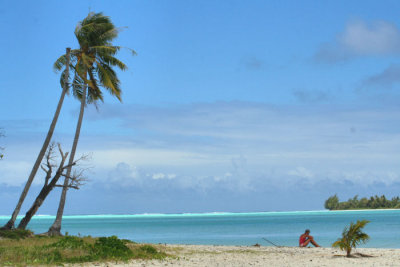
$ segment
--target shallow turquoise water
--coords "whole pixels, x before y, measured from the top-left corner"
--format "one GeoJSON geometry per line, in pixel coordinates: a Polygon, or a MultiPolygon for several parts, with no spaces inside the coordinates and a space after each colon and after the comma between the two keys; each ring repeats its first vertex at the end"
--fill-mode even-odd
{"type": "MultiPolygon", "coordinates": [[[[400,248],[400,210],[374,210],[372,211],[318,211],[284,212],[240,213],[177,214],[120,215],[91,215],[65,216],[63,220],[63,231],[74,235],[109,236],[114,235],[139,242],[182,244],[209,244],[232,245],[251,245],[257,243],[268,246],[269,244],[261,238],[264,237],[279,245],[298,246],[298,237],[307,228],[311,230],[311,234],[320,245],[329,246],[341,235],[342,229],[352,221],[366,219],[372,222],[365,227],[365,232],[369,234],[371,239],[364,247],[389,248],[400,248]]],[[[54,216],[35,216],[28,227],[36,233],[45,232],[54,220],[54,216]]],[[[0,215],[0,225],[4,225],[9,217],[0,215]]]]}

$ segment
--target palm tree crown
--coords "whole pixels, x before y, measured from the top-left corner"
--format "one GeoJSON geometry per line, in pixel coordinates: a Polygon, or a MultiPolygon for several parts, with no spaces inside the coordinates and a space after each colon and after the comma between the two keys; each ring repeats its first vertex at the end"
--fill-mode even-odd
{"type": "Polygon", "coordinates": [[[357,222],[355,223],[351,222],[349,227],[345,227],[342,233],[342,238],[340,238],[335,242],[332,245],[332,247],[338,247],[342,250],[346,251],[347,253],[347,257],[350,257],[351,250],[362,243],[366,243],[369,239],[369,238],[368,234],[364,233],[361,229],[365,227],[365,225],[369,223],[371,221],[366,220],[362,220],[362,221],[357,220],[357,222]]]}
{"type": "MultiPolygon", "coordinates": [[[[111,43],[118,35],[120,29],[115,27],[109,17],[105,16],[101,13],[90,13],[87,17],[78,24],[75,30],[75,35],[79,44],[80,48],[71,50],[71,68],[75,73],[72,84],[73,93],[78,99],[82,99],[83,87],[87,86],[88,91],[86,99],[87,104],[94,103],[99,100],[103,101],[103,94],[99,87],[103,87],[112,95],[121,101],[121,96],[120,81],[112,67],[117,67],[122,70],[127,70],[126,65],[115,57],[116,53],[122,48],[119,46],[115,46],[111,43]]],[[[54,69],[58,71],[62,69],[66,62],[64,54],[54,64],[54,69]]],[[[135,51],[131,50],[134,55],[135,51]]]]}

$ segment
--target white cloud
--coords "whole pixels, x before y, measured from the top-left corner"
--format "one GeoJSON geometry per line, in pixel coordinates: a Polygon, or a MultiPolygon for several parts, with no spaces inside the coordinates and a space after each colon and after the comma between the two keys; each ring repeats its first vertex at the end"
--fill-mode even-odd
{"type": "Polygon", "coordinates": [[[156,179],[161,179],[165,178],[165,174],[161,173],[155,173],[157,174],[153,174],[152,177],[152,178],[158,180],[156,179]]]}
{"type": "MultiPolygon", "coordinates": [[[[19,161],[11,161],[7,159],[7,160],[0,162],[0,184],[4,183],[5,184],[13,186],[18,186],[26,182],[33,165],[33,162],[19,161]]],[[[43,180],[39,178],[42,176],[41,170],[39,170],[37,176],[39,179],[35,179],[34,182],[36,184],[41,182],[43,180]]]]}
{"type": "Polygon", "coordinates": [[[362,55],[375,55],[398,54],[400,51],[400,31],[395,25],[384,21],[378,21],[368,25],[362,21],[356,21],[347,25],[344,33],[339,38],[341,45],[353,52],[362,55]]]}
{"type": "Polygon", "coordinates": [[[400,171],[398,165],[398,152],[400,148],[400,110],[396,107],[384,109],[368,107],[328,106],[302,106],[276,107],[262,104],[239,102],[216,102],[164,108],[147,108],[141,107],[139,113],[132,107],[108,107],[110,114],[118,114],[124,129],[132,129],[136,132],[144,131],[146,135],[126,140],[116,147],[95,150],[93,154],[95,165],[110,168],[123,161],[146,171],[154,181],[167,181],[167,174],[175,174],[174,185],[184,188],[211,188],[215,185],[223,185],[230,190],[242,190],[249,191],[257,189],[256,185],[260,180],[281,182],[286,179],[294,182],[298,176],[314,182],[325,179],[336,180],[344,179],[357,180],[356,170],[364,169],[360,177],[371,182],[377,179],[390,179],[387,175],[378,176],[380,173],[400,171]],[[112,112],[112,108],[117,108],[118,112],[112,112]]]}
{"type": "Polygon", "coordinates": [[[215,176],[214,179],[216,182],[225,181],[234,175],[231,174],[233,173],[227,172],[224,174],[219,176],[215,176]]]}
{"type": "Polygon", "coordinates": [[[385,21],[375,21],[369,24],[361,20],[356,20],[347,24],[343,32],[339,34],[334,42],[323,45],[318,51],[315,56],[316,60],[318,61],[331,63],[345,60],[356,57],[365,56],[375,56],[400,55],[400,29],[395,25],[385,21]]]}
{"type": "Polygon", "coordinates": [[[141,183],[141,178],[143,175],[137,167],[133,166],[133,167],[126,163],[122,162],[121,162],[116,165],[114,169],[110,170],[108,176],[107,181],[111,184],[118,184],[118,186],[132,186],[137,185],[141,183]]]}
{"type": "Polygon", "coordinates": [[[168,174],[167,177],[168,179],[172,179],[176,178],[176,174],[168,174]]]}
{"type": "Polygon", "coordinates": [[[313,178],[314,176],[314,174],[309,170],[303,167],[297,167],[297,168],[288,172],[289,175],[295,176],[303,178],[313,178]]]}
{"type": "MultiPolygon", "coordinates": [[[[311,184],[326,179],[335,181],[344,179],[358,181],[362,179],[371,183],[377,180],[393,181],[391,173],[400,172],[398,161],[400,148],[400,109],[396,107],[384,108],[337,106],[288,106],[276,107],[265,104],[240,102],[217,102],[160,108],[149,108],[141,107],[139,113],[129,104],[123,107],[107,106],[108,112],[118,115],[123,129],[134,132],[132,135],[85,136],[81,141],[78,153],[92,152],[92,165],[96,176],[88,177],[92,182],[97,180],[126,187],[164,187],[189,188],[193,190],[211,190],[222,189],[237,192],[251,192],[270,185],[281,186],[289,186],[296,182],[297,178],[308,179],[311,184]],[[111,111],[118,108],[118,112],[111,111]]],[[[0,162],[1,183],[17,185],[24,182],[31,167],[30,160],[24,159],[25,164],[17,166],[1,167],[16,161],[23,156],[17,153],[13,154],[14,148],[10,145],[7,159],[0,162]],[[24,170],[21,174],[11,173],[24,170]]]]}
{"type": "Polygon", "coordinates": [[[176,178],[176,174],[170,174],[158,173],[154,173],[151,177],[156,180],[161,179],[172,179],[176,178]]]}

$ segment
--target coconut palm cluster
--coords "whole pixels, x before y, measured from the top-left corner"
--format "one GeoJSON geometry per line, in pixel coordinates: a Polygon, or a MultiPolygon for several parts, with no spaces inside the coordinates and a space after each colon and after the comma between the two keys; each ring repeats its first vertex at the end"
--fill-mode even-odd
{"type": "MultiPolygon", "coordinates": [[[[80,134],[85,108],[88,104],[92,104],[96,105],[99,101],[103,101],[103,89],[121,101],[121,94],[120,81],[116,72],[116,68],[123,71],[127,69],[126,65],[115,56],[122,47],[113,45],[113,41],[117,38],[121,28],[115,27],[110,18],[101,13],[95,13],[91,12],[76,26],[74,33],[79,46],[73,49],[67,48],[66,53],[58,58],[55,62],[53,67],[56,71],[61,72],[60,82],[62,90],[58,104],[48,132],[44,142],[16,206],[11,218],[2,229],[14,229],[15,221],[23,203],[37,172],[40,167],[48,149],[52,138],[65,96],[71,93],[80,103],[80,109],[74,138],[67,164],[61,168],[64,172],[58,175],[64,177],[64,181],[56,218],[53,224],[49,229],[48,234],[53,235],[61,235],[61,222],[64,209],[67,191],[70,187],[74,188],[70,180],[74,176],[71,174],[76,162],[74,160],[80,134]]],[[[28,222],[26,222],[18,228],[25,228],[28,222]]],[[[51,167],[51,165],[47,159],[47,165],[51,167]]],[[[134,55],[135,51],[128,48],[134,55]]],[[[61,155],[66,155],[61,150],[60,150],[61,155]]],[[[44,199],[40,201],[40,206],[44,199]]],[[[30,218],[34,215],[29,214],[30,218]]]]}

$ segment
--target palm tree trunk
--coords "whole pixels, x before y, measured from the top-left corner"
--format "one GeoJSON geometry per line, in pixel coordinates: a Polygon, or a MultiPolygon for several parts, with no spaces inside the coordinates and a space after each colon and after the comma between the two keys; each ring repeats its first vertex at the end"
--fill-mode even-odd
{"type": "Polygon", "coordinates": [[[47,196],[53,188],[54,187],[48,186],[44,186],[41,191],[35,200],[31,207],[26,213],[26,214],[19,224],[18,227],[18,229],[25,229],[31,219],[40,207],[44,201],[47,196]]]}
{"type": "Polygon", "coordinates": [[[66,199],[67,189],[68,191],[69,178],[71,174],[72,166],[79,138],[83,117],[86,100],[87,86],[84,86],[81,102],[79,116],[78,120],[74,139],[72,147],[68,165],[72,165],[67,169],[67,173],[64,182],[60,199],[59,206],[57,212],[56,218],[52,225],[49,229],[47,234],[52,236],[57,235],[61,235],[61,225],[66,199]]]}
{"type": "MultiPolygon", "coordinates": [[[[28,224],[37,211],[40,207],[46,198],[56,185],[63,172],[63,168],[65,160],[68,155],[68,151],[64,156],[61,152],[61,155],[62,159],[58,169],[56,173],[49,183],[44,185],[31,207],[26,213],[26,214],[19,224],[17,229],[25,229],[28,224]]],[[[50,178],[51,173],[49,170],[48,177],[50,178]]]]}
{"type": "Polygon", "coordinates": [[[54,115],[46,137],[41,149],[32,169],[24,188],[21,194],[18,202],[16,207],[13,212],[11,218],[2,228],[3,229],[10,230],[14,228],[15,221],[20,211],[22,205],[29,190],[35,176],[44,156],[49,144],[51,139],[59,116],[63,103],[65,95],[68,89],[69,66],[70,56],[70,48],[66,48],[66,74],[64,78],[68,80],[64,82],[64,87],[57,106],[56,111],[54,115]]]}
{"type": "Polygon", "coordinates": [[[347,248],[346,251],[346,257],[351,257],[351,251],[352,249],[351,248],[347,248]]]}

